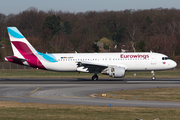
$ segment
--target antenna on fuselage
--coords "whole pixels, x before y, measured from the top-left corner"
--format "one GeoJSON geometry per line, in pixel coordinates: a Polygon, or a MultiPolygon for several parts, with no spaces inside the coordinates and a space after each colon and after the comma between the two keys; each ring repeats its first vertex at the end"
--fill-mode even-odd
{"type": "Polygon", "coordinates": [[[128,52],[130,50],[125,50],[124,47],[125,49],[125,45],[122,45],[122,46],[121,52],[125,53],[123,52],[128,52]]]}
{"type": "Polygon", "coordinates": [[[123,53],[128,51],[130,50],[127,50],[121,49],[121,53],[122,51],[123,53]]]}

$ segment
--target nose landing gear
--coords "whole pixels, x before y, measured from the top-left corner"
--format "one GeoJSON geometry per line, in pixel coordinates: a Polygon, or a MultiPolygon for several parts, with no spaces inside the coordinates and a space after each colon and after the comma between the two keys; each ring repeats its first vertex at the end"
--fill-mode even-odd
{"type": "Polygon", "coordinates": [[[151,77],[152,80],[156,80],[155,76],[154,71],[151,71],[152,75],[152,79],[151,77]]]}

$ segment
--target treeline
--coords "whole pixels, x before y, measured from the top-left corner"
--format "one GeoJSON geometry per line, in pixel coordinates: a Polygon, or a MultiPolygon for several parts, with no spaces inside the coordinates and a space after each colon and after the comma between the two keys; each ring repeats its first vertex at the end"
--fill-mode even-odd
{"type": "MultiPolygon", "coordinates": [[[[121,49],[129,50],[130,51],[134,51],[133,48],[138,52],[150,51],[163,53],[174,59],[176,56],[180,55],[180,10],[174,9],[164,9],[160,8],[148,10],[135,10],[113,11],[89,11],[81,13],[72,13],[52,10],[47,12],[37,10],[36,8],[30,8],[18,14],[10,14],[6,16],[2,13],[0,13],[0,44],[6,44],[5,48],[0,49],[0,60],[3,60],[5,56],[13,54],[11,49],[7,32],[7,26],[13,26],[17,27],[36,49],[41,52],[75,52],[73,51],[82,52],[91,52],[98,51],[95,43],[99,41],[102,38],[108,38],[111,42],[110,46],[111,51],[116,52],[121,51],[121,49]]],[[[109,49],[106,45],[104,49],[109,49]]]]}

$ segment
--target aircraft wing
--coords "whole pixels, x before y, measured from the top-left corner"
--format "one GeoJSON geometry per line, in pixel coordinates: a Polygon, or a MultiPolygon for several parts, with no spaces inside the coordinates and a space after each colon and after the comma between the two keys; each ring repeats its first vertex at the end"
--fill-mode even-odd
{"type": "Polygon", "coordinates": [[[90,72],[91,73],[99,72],[100,73],[109,66],[108,65],[108,64],[101,63],[91,62],[84,61],[80,62],[77,62],[78,67],[81,67],[82,69],[86,69],[85,70],[90,72]]]}

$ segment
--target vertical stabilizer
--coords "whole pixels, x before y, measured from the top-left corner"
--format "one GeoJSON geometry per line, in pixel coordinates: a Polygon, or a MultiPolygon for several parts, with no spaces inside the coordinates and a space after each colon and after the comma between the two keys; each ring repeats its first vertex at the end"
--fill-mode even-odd
{"type": "Polygon", "coordinates": [[[38,57],[38,54],[41,54],[37,52],[34,48],[20,32],[16,27],[7,27],[7,28],[9,35],[12,48],[14,55],[15,56],[9,56],[5,57],[5,60],[11,62],[13,62],[19,64],[27,65],[33,67],[42,69],[46,69],[38,57]]]}
{"type": "Polygon", "coordinates": [[[9,34],[11,45],[13,50],[14,56],[19,56],[17,57],[23,58],[21,57],[27,54],[31,54],[36,53],[36,51],[33,47],[21,33],[16,27],[7,27],[7,29],[9,34]]]}

